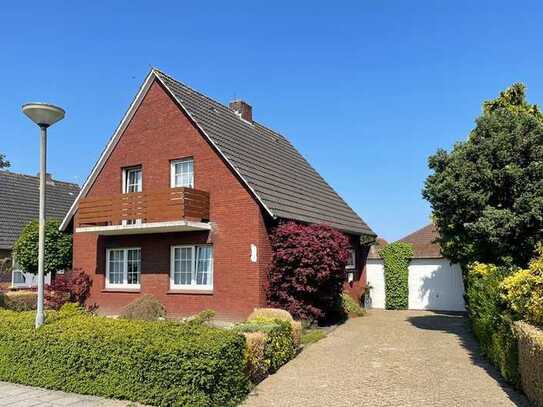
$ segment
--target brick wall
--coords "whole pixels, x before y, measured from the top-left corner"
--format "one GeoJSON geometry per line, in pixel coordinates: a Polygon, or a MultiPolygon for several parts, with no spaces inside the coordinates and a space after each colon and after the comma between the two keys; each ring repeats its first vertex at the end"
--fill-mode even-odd
{"type": "Polygon", "coordinates": [[[360,301],[362,296],[364,293],[367,280],[366,277],[366,266],[367,258],[369,251],[369,247],[360,246],[360,238],[357,236],[351,236],[351,241],[352,247],[357,248],[357,258],[356,271],[354,275],[354,281],[345,283],[344,287],[344,291],[356,300],[360,301]]]}
{"type": "Polygon", "coordinates": [[[122,167],[141,165],[143,170],[143,191],[165,190],[170,184],[170,160],[188,157],[194,157],[195,188],[210,192],[210,216],[213,226],[212,233],[176,233],[115,237],[100,237],[87,233],[74,233],[74,269],[80,269],[90,274],[93,282],[89,303],[96,303],[102,313],[116,314],[127,304],[144,293],[155,295],[166,307],[169,315],[187,315],[212,307],[221,317],[235,319],[244,318],[255,307],[264,305],[265,270],[269,261],[270,249],[265,218],[259,206],[247,190],[160,85],[154,82],[90,190],[87,197],[98,197],[121,193],[122,167]],[[212,295],[190,294],[169,294],[169,246],[181,243],[194,243],[203,241],[212,243],[214,248],[214,289],[212,295]],[[114,246],[137,246],[142,248],[142,270],[141,289],[139,293],[106,292],[104,276],[105,262],[105,248],[114,246]],[[250,259],[250,244],[255,244],[258,249],[258,261],[254,264],[250,259]]]}

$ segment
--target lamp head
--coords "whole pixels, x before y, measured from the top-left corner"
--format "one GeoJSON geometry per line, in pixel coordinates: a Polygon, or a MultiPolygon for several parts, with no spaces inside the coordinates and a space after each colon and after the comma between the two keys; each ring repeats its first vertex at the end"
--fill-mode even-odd
{"type": "Polygon", "coordinates": [[[22,110],[24,114],[30,118],[33,122],[37,124],[41,127],[48,127],[64,118],[65,112],[62,108],[50,104],[42,103],[27,103],[22,106],[22,110]]]}

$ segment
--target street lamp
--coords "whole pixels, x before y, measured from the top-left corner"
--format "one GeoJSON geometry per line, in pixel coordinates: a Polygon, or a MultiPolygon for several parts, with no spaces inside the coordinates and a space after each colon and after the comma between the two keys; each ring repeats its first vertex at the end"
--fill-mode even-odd
{"type": "Polygon", "coordinates": [[[38,259],[38,290],[37,309],[35,325],[37,329],[43,324],[44,320],[44,265],[45,233],[45,205],[46,171],[46,156],[47,128],[64,118],[65,112],[62,108],[53,105],[42,103],[27,103],[22,106],[22,112],[40,127],[41,138],[40,149],[40,177],[39,200],[39,236],[38,259]]]}

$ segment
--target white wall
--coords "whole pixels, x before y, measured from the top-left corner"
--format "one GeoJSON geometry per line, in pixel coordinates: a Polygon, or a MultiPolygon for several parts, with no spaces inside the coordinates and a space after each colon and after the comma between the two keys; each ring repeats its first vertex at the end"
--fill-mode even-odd
{"type": "Polygon", "coordinates": [[[465,306],[463,297],[464,289],[461,270],[459,266],[451,264],[447,259],[413,259],[410,264],[409,269],[409,309],[425,309],[451,311],[465,311],[465,306]]]}
{"type": "Polygon", "coordinates": [[[366,270],[367,282],[371,287],[369,299],[366,295],[366,307],[372,308],[385,309],[385,293],[384,272],[383,261],[379,259],[368,259],[366,265],[366,270]]]}
{"type": "MultiPolygon", "coordinates": [[[[442,259],[412,259],[409,268],[409,309],[424,309],[448,311],[464,311],[465,307],[463,298],[464,290],[461,270],[458,265],[451,265],[448,260],[442,259]]],[[[384,268],[382,260],[368,259],[366,268],[368,284],[372,287],[369,300],[366,305],[372,308],[385,309],[385,295],[384,268]]]]}
{"type": "MultiPolygon", "coordinates": [[[[20,271],[14,269],[12,272],[12,287],[21,288],[32,288],[37,286],[37,275],[29,273],[24,273],[20,271]]],[[[51,277],[50,273],[44,276],[44,284],[51,284],[51,277]]]]}

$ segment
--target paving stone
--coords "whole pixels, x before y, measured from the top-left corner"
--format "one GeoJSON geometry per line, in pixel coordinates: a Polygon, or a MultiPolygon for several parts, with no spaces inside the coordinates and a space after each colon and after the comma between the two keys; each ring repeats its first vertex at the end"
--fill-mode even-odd
{"type": "Polygon", "coordinates": [[[402,406],[475,406],[528,406],[526,399],[502,381],[497,371],[481,355],[477,344],[469,328],[467,319],[463,315],[415,311],[382,311],[374,310],[364,317],[350,320],[332,332],[327,337],[315,344],[311,345],[296,358],[257,386],[242,406],[247,407],[295,407],[402,406]]]}

